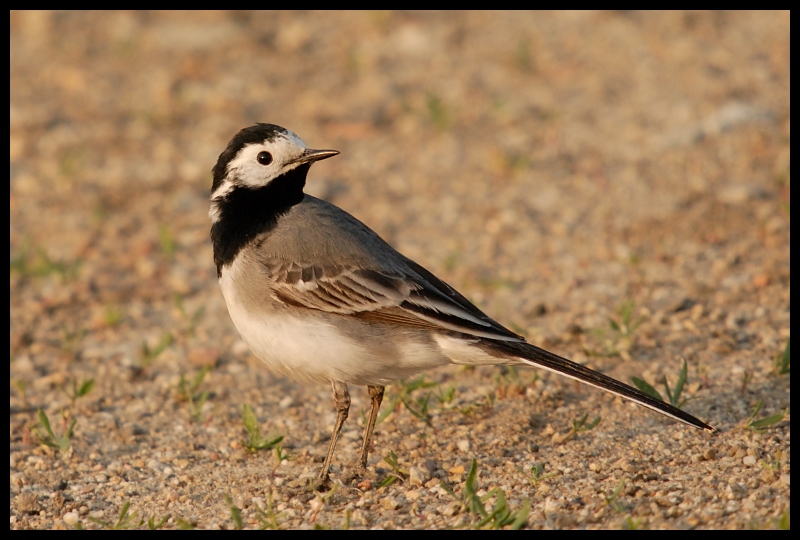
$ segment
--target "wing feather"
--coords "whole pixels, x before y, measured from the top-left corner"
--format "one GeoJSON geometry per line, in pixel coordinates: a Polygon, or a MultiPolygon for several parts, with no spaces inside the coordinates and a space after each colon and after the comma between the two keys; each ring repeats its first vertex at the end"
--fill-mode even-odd
{"type": "Polygon", "coordinates": [[[356,315],[367,320],[461,333],[473,336],[515,342],[524,340],[487,316],[451,287],[415,263],[404,271],[396,270],[375,270],[355,266],[339,265],[324,266],[269,260],[262,263],[274,283],[275,297],[289,305],[339,314],[356,315]]]}

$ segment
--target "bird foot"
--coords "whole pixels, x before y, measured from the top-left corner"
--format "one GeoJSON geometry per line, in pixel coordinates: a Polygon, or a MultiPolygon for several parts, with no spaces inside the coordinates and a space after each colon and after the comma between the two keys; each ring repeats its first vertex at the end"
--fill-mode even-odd
{"type": "Polygon", "coordinates": [[[325,492],[330,491],[333,487],[333,483],[328,475],[319,475],[314,481],[309,484],[309,490],[313,492],[325,492]]]}
{"type": "Polygon", "coordinates": [[[342,482],[346,485],[359,484],[364,481],[368,482],[372,479],[374,479],[374,473],[369,473],[366,467],[360,464],[358,464],[349,469],[342,479],[342,482]]]}

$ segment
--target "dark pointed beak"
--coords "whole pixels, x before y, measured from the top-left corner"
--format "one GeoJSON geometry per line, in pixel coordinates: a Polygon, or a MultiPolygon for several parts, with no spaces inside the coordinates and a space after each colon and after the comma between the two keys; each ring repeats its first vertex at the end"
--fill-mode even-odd
{"type": "Polygon", "coordinates": [[[300,156],[292,161],[295,163],[300,164],[313,162],[329,158],[339,154],[341,152],[334,150],[320,150],[306,149],[300,156]]]}

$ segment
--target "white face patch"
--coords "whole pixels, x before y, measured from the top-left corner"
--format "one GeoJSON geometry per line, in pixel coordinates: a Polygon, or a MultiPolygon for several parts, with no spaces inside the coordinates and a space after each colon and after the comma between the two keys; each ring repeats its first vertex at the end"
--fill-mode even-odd
{"type": "MultiPolygon", "coordinates": [[[[227,169],[227,177],[236,178],[238,182],[249,187],[262,187],[266,185],[273,179],[297,167],[297,163],[291,163],[303,154],[307,147],[303,140],[291,132],[278,134],[272,141],[249,144],[243,147],[229,163],[227,169]],[[272,157],[272,162],[266,165],[259,163],[258,157],[261,152],[268,152],[272,157]]],[[[225,194],[230,189],[224,182],[212,196],[212,200],[225,194]]]]}
{"type": "Polygon", "coordinates": [[[228,181],[224,181],[212,194],[210,200],[209,216],[214,224],[218,222],[220,216],[219,201],[234,188],[234,184],[228,181]]]}

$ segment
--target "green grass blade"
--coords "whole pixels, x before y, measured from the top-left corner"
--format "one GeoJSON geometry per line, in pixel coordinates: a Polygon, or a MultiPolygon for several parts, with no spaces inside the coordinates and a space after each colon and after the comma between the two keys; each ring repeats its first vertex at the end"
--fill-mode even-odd
{"type": "Polygon", "coordinates": [[[641,391],[649,395],[654,398],[664,401],[663,397],[661,395],[655,388],[645,381],[637,377],[632,377],[632,381],[635,386],[641,391]]]}

